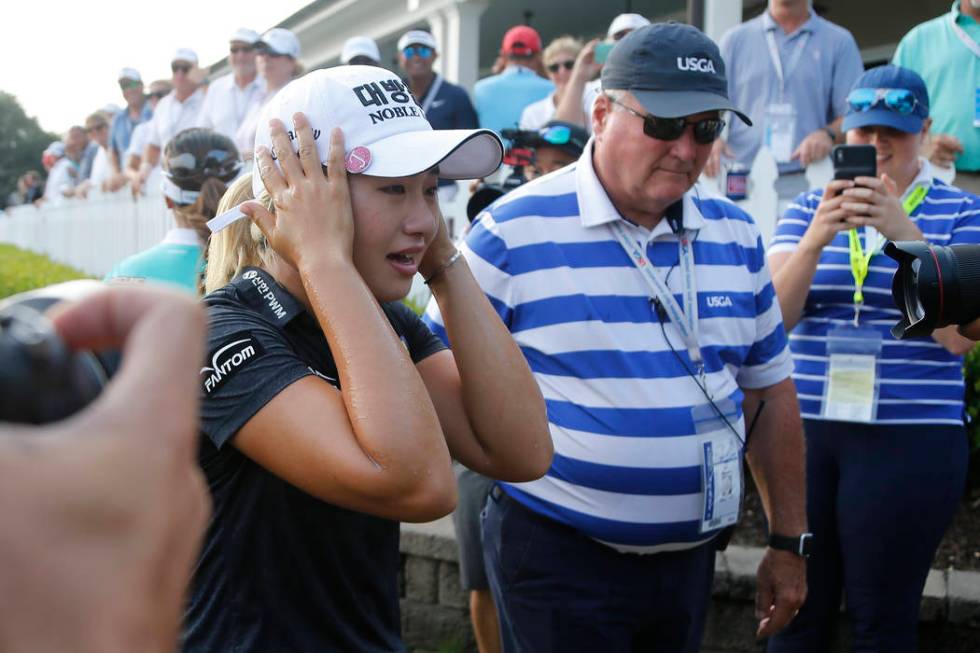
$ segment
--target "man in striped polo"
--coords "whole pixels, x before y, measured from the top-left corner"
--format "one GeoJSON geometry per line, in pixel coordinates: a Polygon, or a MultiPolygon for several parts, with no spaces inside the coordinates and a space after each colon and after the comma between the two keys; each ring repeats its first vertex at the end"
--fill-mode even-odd
{"type": "MultiPolygon", "coordinates": [[[[766,637],[789,623],[805,596],[806,529],[802,429],[785,333],[758,229],[749,216],[728,201],[706,195],[696,181],[723,126],[721,111],[749,122],[728,100],[724,66],[716,45],[694,27],[674,23],[643,26],[620,41],[609,56],[591,118],[594,135],[578,162],[527,184],[498,201],[476,221],[462,249],[474,274],[523,350],[546,398],[555,450],[554,463],[545,478],[529,483],[501,483],[492,490],[483,518],[484,556],[506,651],[698,651],[722,532],[736,521],[743,487],[741,456],[746,455],[769,518],[772,537],[758,571],[758,635],[766,637]]],[[[435,332],[447,338],[434,302],[426,315],[435,332]]]]}

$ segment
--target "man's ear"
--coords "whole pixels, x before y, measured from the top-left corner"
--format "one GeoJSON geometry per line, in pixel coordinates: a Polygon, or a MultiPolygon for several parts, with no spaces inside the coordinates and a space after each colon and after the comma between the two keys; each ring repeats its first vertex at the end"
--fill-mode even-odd
{"type": "Polygon", "coordinates": [[[600,136],[604,130],[607,120],[613,109],[612,103],[609,97],[604,94],[600,94],[593,103],[592,114],[588,119],[591,120],[592,132],[596,137],[600,136]]]}
{"type": "Polygon", "coordinates": [[[174,207],[174,203],[172,199],[168,197],[164,197],[167,208],[172,210],[174,207]]]}

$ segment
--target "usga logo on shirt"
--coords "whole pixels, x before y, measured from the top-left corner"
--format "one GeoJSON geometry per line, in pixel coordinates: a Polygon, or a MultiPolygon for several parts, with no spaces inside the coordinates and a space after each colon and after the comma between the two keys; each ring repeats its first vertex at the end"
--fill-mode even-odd
{"type": "Polygon", "coordinates": [[[706,303],[708,307],[716,308],[733,306],[732,298],[726,295],[709,295],[706,299],[706,303]]]}
{"type": "Polygon", "coordinates": [[[677,66],[679,70],[686,71],[695,71],[716,73],[712,60],[707,58],[689,57],[683,58],[677,56],[677,66]]]}

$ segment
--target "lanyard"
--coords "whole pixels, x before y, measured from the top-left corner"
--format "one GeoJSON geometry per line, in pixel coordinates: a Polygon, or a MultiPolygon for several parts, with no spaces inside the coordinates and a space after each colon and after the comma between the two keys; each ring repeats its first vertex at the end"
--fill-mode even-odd
{"type": "MultiPolygon", "coordinates": [[[[878,233],[873,243],[866,232],[866,249],[862,248],[856,228],[851,228],[848,233],[851,272],[855,283],[855,291],[853,297],[855,305],[855,315],[854,322],[857,327],[861,304],[865,303],[862,289],[869,271],[870,261],[886,239],[882,234],[878,233]]],[[[902,203],[905,213],[910,216],[923,201],[928,192],[926,186],[920,185],[915,187],[902,203]]]]}
{"type": "Polygon", "coordinates": [[[783,69],[779,52],[774,35],[774,29],[766,29],[766,35],[769,53],[779,82],[780,103],[784,101],[785,93],[785,80],[789,78],[796,67],[802,55],[802,53],[811,35],[809,31],[803,34],[800,38],[797,46],[787,64],[785,71],[783,69]]]}
{"type": "Polygon", "coordinates": [[[621,223],[616,222],[611,225],[621,245],[643,277],[652,292],[667,312],[671,321],[679,331],[687,349],[691,360],[698,368],[700,377],[704,377],[704,367],[698,340],[698,310],[694,270],[693,247],[687,232],[679,233],[679,258],[682,277],[684,284],[683,292],[684,310],[680,307],[666,284],[646,257],[644,251],[635,240],[630,237],[621,223]]]}
{"type": "Polygon", "coordinates": [[[427,114],[430,107],[441,88],[443,81],[442,77],[438,74],[436,74],[427,94],[423,100],[421,107],[424,114],[427,114]]]}
{"type": "Polygon", "coordinates": [[[956,35],[974,55],[980,57],[980,46],[956,23],[955,16],[951,14],[950,17],[950,23],[953,31],[956,35]]]}

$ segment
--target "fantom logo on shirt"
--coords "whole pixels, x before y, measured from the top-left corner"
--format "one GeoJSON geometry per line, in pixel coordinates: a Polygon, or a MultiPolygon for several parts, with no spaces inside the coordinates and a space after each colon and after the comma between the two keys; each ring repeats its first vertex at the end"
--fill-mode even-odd
{"type": "Polygon", "coordinates": [[[210,366],[202,367],[200,373],[202,377],[204,393],[210,394],[219,388],[239,369],[247,362],[264,354],[264,350],[261,346],[250,334],[235,334],[230,341],[223,344],[212,354],[210,366]]]}
{"type": "Polygon", "coordinates": [[[677,57],[677,66],[679,70],[686,71],[694,71],[716,73],[712,60],[707,58],[691,57],[677,57]]]}

